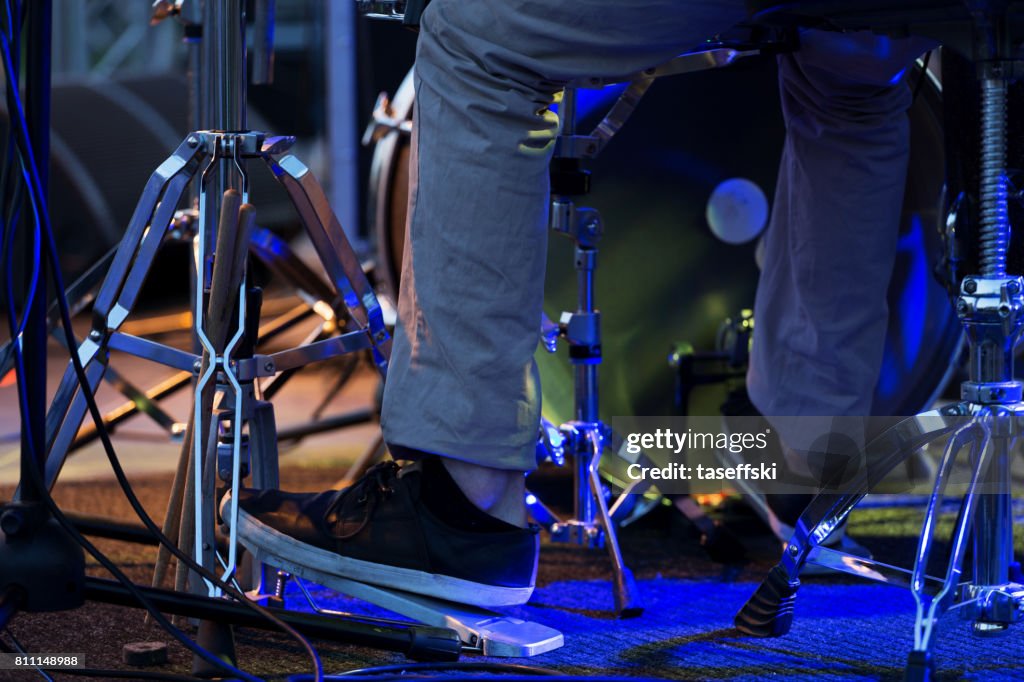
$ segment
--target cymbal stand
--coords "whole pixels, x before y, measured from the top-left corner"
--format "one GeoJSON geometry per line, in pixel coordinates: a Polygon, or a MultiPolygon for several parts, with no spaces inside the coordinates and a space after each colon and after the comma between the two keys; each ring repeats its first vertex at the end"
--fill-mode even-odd
{"type": "Polygon", "coordinates": [[[968,2],[973,12],[973,51],[981,75],[982,107],[981,123],[980,228],[981,275],[964,277],[955,306],[968,338],[970,378],[962,384],[962,402],[903,421],[866,446],[867,467],[840,491],[818,495],[803,514],[781,559],[734,619],[739,630],[757,636],[780,636],[790,631],[800,569],[807,562],[910,589],[915,601],[914,643],[905,672],[907,681],[932,680],[936,672],[931,653],[937,621],[946,612],[958,608],[964,618],[971,620],[974,633],[983,636],[1001,633],[1024,616],[1024,577],[1013,557],[1010,462],[1012,447],[1024,429],[1024,385],[1014,377],[1014,350],[1024,327],[1024,278],[1005,272],[1010,233],[1007,182],[1007,92],[1010,79],[1021,72],[1011,54],[1005,2],[968,2]],[[949,435],[927,507],[912,570],[907,570],[822,547],[821,542],[844,520],[857,503],[886,475],[923,445],[949,435]],[[944,577],[927,575],[940,508],[960,453],[966,453],[970,474],[952,534],[944,577]],[[968,539],[973,539],[973,569],[968,580],[961,580],[968,539]]]}

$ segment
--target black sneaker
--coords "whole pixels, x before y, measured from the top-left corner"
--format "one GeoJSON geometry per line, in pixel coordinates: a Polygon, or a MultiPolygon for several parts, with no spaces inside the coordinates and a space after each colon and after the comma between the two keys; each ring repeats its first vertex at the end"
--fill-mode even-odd
{"type": "MultiPolygon", "coordinates": [[[[471,504],[445,473],[428,475],[429,491],[421,465],[400,469],[393,461],[376,465],[348,489],[318,493],[289,493],[278,490],[241,490],[239,495],[238,534],[240,542],[256,554],[259,560],[327,586],[345,579],[483,607],[524,604],[530,598],[535,584],[539,543],[536,527],[520,528],[490,516],[471,504]],[[443,497],[445,509],[438,508],[443,497]]],[[[220,506],[222,518],[230,524],[230,496],[226,496],[220,506]]],[[[440,463],[432,465],[432,471],[445,470],[440,463]]],[[[345,591],[340,583],[334,589],[345,591]]]]}

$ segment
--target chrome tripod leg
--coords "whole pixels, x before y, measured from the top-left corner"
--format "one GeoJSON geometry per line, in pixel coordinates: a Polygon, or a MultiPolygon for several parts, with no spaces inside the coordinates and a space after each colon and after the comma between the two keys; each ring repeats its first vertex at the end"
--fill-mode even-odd
{"type": "Polygon", "coordinates": [[[93,312],[94,328],[110,329],[119,327],[132,308],[158,248],[173,219],[175,210],[187,184],[195,174],[206,153],[198,138],[191,133],[167,160],[162,163],[148,180],[106,277],[97,297],[93,312]]]}
{"type": "Polygon", "coordinates": [[[391,340],[385,327],[382,309],[356,255],[349,242],[320,185],[310,170],[291,153],[277,158],[268,153],[262,156],[277,179],[287,191],[329,277],[356,324],[367,330],[373,344],[375,361],[381,371],[385,373],[390,356],[391,340]]]}
{"type": "MultiPolygon", "coordinates": [[[[66,454],[78,431],[87,410],[87,403],[81,388],[78,384],[74,367],[69,365],[65,374],[65,378],[71,377],[72,381],[67,382],[63,381],[48,413],[47,426],[54,429],[52,439],[49,446],[50,452],[45,462],[44,473],[44,482],[51,490],[64,463],[66,454]],[[55,419],[50,420],[51,413],[55,419]]],[[[94,394],[107,369],[104,357],[103,361],[96,359],[84,367],[89,391],[94,394]]]]}
{"type": "MultiPolygon", "coordinates": [[[[94,305],[92,328],[88,337],[79,346],[79,358],[89,378],[89,391],[95,391],[103,375],[109,336],[121,326],[136,302],[138,293],[173,217],[174,211],[187,185],[205,154],[194,135],[190,135],[149,178],[98,294],[94,305]]],[[[46,421],[47,439],[46,484],[52,487],[65,461],[69,447],[83,420],[86,410],[86,400],[80,389],[73,365],[69,363],[48,412],[46,421]]]]}
{"type": "Polygon", "coordinates": [[[300,291],[300,298],[314,305],[322,301],[330,305],[334,296],[330,286],[315,272],[304,263],[293,251],[286,241],[269,230],[257,227],[254,231],[249,246],[250,252],[275,274],[283,278],[300,291]]]}
{"type": "Polygon", "coordinates": [[[930,650],[937,621],[949,609],[957,595],[965,551],[976,509],[979,482],[985,475],[991,458],[992,438],[988,419],[993,417],[987,408],[973,421],[957,430],[944,452],[935,483],[926,511],[915,560],[911,590],[916,605],[914,631],[914,646],[909,656],[905,676],[907,680],[929,680],[934,673],[930,650]],[[944,579],[939,589],[934,593],[929,592],[926,572],[934,539],[939,508],[944,497],[950,474],[958,456],[965,448],[969,448],[973,472],[959,511],[951,539],[951,548],[944,579]]]}
{"type": "Polygon", "coordinates": [[[842,494],[828,493],[818,495],[802,514],[779,562],[733,619],[738,630],[753,636],[772,637],[785,635],[791,627],[796,592],[800,585],[799,574],[810,553],[842,523],[856,504],[890,472],[903,462],[909,453],[950,432],[963,422],[964,408],[958,405],[910,418],[884,432],[867,446],[868,464],[852,481],[847,482],[848,490],[842,494]]]}
{"type": "Polygon", "coordinates": [[[592,450],[589,460],[588,473],[589,487],[597,508],[597,518],[605,533],[605,543],[611,560],[613,573],[613,589],[616,613],[622,618],[639,617],[643,612],[643,607],[635,580],[631,571],[624,563],[613,522],[610,516],[603,492],[603,488],[600,478],[599,467],[602,450],[602,440],[598,431],[592,430],[588,436],[592,450]]]}

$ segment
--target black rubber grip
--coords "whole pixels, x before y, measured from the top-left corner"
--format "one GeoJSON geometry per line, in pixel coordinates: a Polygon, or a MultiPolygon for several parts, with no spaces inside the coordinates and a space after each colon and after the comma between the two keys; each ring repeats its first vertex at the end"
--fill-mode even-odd
{"type": "Polygon", "coordinates": [[[446,662],[459,660],[461,652],[461,642],[457,634],[449,628],[440,628],[425,626],[419,626],[408,629],[409,646],[405,653],[408,658],[418,661],[433,662],[446,662]]]}
{"type": "Polygon", "coordinates": [[[623,566],[621,574],[614,582],[614,594],[615,610],[618,617],[622,619],[635,618],[643,615],[644,607],[633,574],[628,567],[623,566]]]}
{"type": "Polygon", "coordinates": [[[930,652],[915,650],[909,654],[907,666],[905,670],[904,677],[904,682],[930,682],[934,679],[935,673],[935,666],[930,652]]]}
{"type": "Polygon", "coordinates": [[[734,625],[743,633],[758,637],[776,637],[784,635],[789,632],[792,622],[796,592],[800,584],[798,580],[790,581],[785,570],[779,565],[773,567],[766,578],[734,618],[734,625]]]}

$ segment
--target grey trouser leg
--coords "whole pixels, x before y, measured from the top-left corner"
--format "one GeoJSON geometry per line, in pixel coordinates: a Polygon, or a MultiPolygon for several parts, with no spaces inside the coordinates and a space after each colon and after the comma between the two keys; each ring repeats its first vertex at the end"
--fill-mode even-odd
{"type": "MultiPolygon", "coordinates": [[[[801,51],[779,57],[780,83],[787,133],[771,221],[764,237],[762,270],[755,303],[756,332],[747,384],[752,402],[766,416],[816,416],[870,415],[873,391],[880,373],[887,322],[887,291],[895,259],[909,148],[907,111],[912,95],[900,72],[931,44],[917,39],[894,41],[865,34],[849,36],[807,31],[801,51]]],[[[793,448],[803,448],[820,435],[811,428],[779,435],[793,448]]]]}
{"type": "Polygon", "coordinates": [[[399,303],[399,320],[385,392],[382,419],[386,441],[497,468],[524,470],[533,468],[540,413],[540,391],[533,356],[538,342],[547,243],[548,163],[558,120],[547,110],[555,94],[569,80],[590,76],[617,77],[663,62],[744,18],[744,0],[433,0],[423,15],[417,55],[410,218],[399,303]]]}

